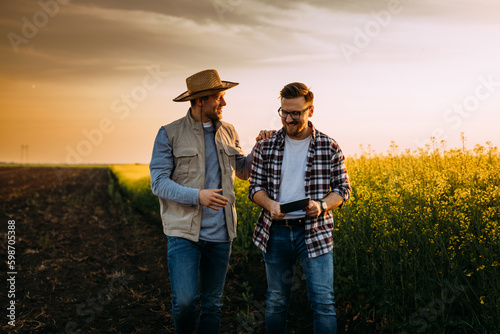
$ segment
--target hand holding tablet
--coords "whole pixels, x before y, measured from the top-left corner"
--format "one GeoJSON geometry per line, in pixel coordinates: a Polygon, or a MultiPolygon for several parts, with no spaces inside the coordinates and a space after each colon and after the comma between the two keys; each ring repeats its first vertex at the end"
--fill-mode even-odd
{"type": "Polygon", "coordinates": [[[308,205],[309,205],[310,199],[308,196],[307,198],[285,203],[281,203],[280,207],[282,213],[287,213],[295,211],[301,210],[308,205]]]}

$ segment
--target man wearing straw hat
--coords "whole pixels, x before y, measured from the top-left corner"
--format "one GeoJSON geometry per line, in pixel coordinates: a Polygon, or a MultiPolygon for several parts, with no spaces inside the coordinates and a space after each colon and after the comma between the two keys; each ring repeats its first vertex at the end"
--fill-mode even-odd
{"type": "MultiPolygon", "coordinates": [[[[238,135],[232,125],[222,121],[222,108],[227,104],[224,97],[225,91],[239,84],[221,80],[215,69],[200,71],[186,79],[187,91],[175,98],[176,102],[190,101],[191,106],[186,116],[160,128],[155,141],[150,166],[152,192],[159,197],[164,232],[168,238],[168,265],[172,294],[172,312],[175,328],[178,333],[193,333],[196,328],[196,306],[199,296],[201,307],[198,328],[199,333],[218,333],[221,317],[221,300],[231,249],[231,242],[236,236],[237,225],[233,184],[235,175],[244,180],[249,178],[252,160],[252,155],[245,156],[241,149],[238,135]]],[[[268,138],[272,132],[262,130],[256,140],[268,138]]]]}

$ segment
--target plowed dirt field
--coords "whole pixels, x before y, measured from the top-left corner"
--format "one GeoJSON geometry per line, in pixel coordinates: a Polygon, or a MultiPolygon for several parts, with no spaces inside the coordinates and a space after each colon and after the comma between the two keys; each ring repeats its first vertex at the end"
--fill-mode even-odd
{"type": "MultiPolygon", "coordinates": [[[[5,281],[0,295],[2,314],[1,331],[11,333],[174,333],[166,253],[167,243],[158,218],[136,212],[126,205],[113,200],[107,168],[1,167],[0,172],[0,218],[2,222],[0,271],[5,275],[11,271],[7,266],[7,221],[15,221],[15,298],[8,298],[5,288],[10,289],[5,281]],[[8,308],[10,300],[15,300],[15,327],[8,325],[8,308]]],[[[231,262],[224,294],[221,333],[263,333],[266,282],[264,266],[260,258],[251,263],[231,262]],[[241,296],[246,291],[243,282],[248,282],[250,297],[241,296]]],[[[312,317],[308,301],[304,294],[296,294],[289,316],[289,333],[312,333],[312,317]]],[[[345,326],[345,320],[339,319],[339,333],[345,326]]],[[[305,291],[305,286],[298,285],[296,289],[305,291]]]]}

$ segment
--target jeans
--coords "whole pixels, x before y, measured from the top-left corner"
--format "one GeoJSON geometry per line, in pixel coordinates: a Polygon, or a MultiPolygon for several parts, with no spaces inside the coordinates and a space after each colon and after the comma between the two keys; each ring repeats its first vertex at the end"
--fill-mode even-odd
{"type": "Polygon", "coordinates": [[[231,249],[231,242],[216,243],[201,240],[197,242],[178,237],[168,237],[168,265],[172,294],[172,312],[176,333],[193,333],[196,329],[196,308],[199,297],[201,307],[198,328],[198,333],[218,333],[221,319],[221,301],[231,249]]]}
{"type": "Polygon", "coordinates": [[[266,324],[266,332],[270,334],[286,333],[287,328],[286,324],[287,312],[292,292],[294,267],[298,256],[306,278],[307,291],[314,317],[314,333],[336,333],[337,319],[334,304],[333,275],[333,251],[315,258],[308,258],[305,240],[305,231],[303,226],[294,227],[278,226],[272,225],[266,252],[264,256],[268,286],[267,293],[266,324]]]}

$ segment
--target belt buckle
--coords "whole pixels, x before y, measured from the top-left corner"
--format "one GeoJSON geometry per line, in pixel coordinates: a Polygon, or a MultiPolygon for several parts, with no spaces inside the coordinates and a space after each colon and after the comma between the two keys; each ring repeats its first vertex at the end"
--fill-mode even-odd
{"type": "Polygon", "coordinates": [[[302,223],[302,219],[298,218],[300,219],[285,219],[285,226],[290,228],[293,227],[300,225],[302,223]],[[289,226],[289,221],[291,222],[293,221],[293,225],[292,223],[289,226]]]}

